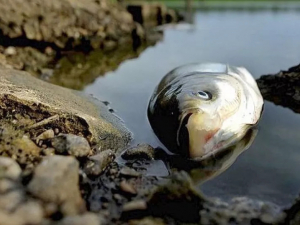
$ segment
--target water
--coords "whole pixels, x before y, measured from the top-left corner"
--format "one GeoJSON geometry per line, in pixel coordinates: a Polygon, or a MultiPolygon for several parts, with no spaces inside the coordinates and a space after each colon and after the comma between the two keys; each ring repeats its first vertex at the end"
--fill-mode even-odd
{"type": "MultiPolygon", "coordinates": [[[[163,40],[153,47],[146,49],[138,58],[122,63],[116,71],[107,73],[104,77],[100,77],[91,85],[85,88],[85,93],[91,93],[100,99],[110,101],[117,114],[123,118],[130,129],[135,133],[135,143],[145,142],[155,146],[161,146],[150,128],[146,116],[147,105],[153,90],[163,76],[173,68],[186,63],[197,62],[216,62],[227,63],[238,66],[243,65],[257,78],[263,74],[275,73],[282,69],[286,69],[300,62],[300,12],[292,10],[278,11],[265,10],[255,11],[239,10],[219,11],[209,10],[195,12],[193,25],[188,30],[170,29],[166,30],[163,40]]],[[[290,110],[266,102],[265,109],[260,125],[260,130],[256,139],[250,149],[243,153],[229,169],[216,178],[204,184],[201,188],[205,194],[225,198],[244,195],[282,205],[289,204],[300,191],[300,177],[298,173],[300,165],[300,115],[295,114],[290,110]]]]}

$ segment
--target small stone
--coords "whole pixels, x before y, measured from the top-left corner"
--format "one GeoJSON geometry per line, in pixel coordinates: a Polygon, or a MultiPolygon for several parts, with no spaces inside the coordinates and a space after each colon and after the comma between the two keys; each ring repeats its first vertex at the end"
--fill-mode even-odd
{"type": "Polygon", "coordinates": [[[15,140],[15,145],[20,149],[24,150],[25,152],[35,156],[38,156],[40,152],[40,148],[26,135],[23,135],[23,137],[19,139],[15,140]]]}
{"type": "Polygon", "coordinates": [[[53,49],[52,48],[48,46],[48,47],[45,48],[45,54],[49,55],[50,56],[54,54],[55,53],[53,49]]]}
{"type": "Polygon", "coordinates": [[[14,210],[24,199],[24,193],[20,190],[16,189],[18,190],[10,191],[2,195],[1,194],[0,203],[0,210],[9,211],[14,210]]]}
{"type": "Polygon", "coordinates": [[[13,159],[6,157],[0,157],[0,178],[7,178],[15,180],[19,179],[20,176],[22,171],[20,167],[13,159]]]}
{"type": "Polygon", "coordinates": [[[127,167],[123,167],[120,171],[120,174],[124,176],[137,177],[141,176],[141,174],[135,170],[131,168],[127,167]]]}
{"type": "Polygon", "coordinates": [[[15,217],[19,219],[21,222],[20,224],[24,225],[27,224],[41,224],[43,217],[43,210],[40,204],[34,201],[29,201],[19,206],[14,213],[15,217]]]}
{"type": "Polygon", "coordinates": [[[90,161],[86,164],[84,168],[84,172],[89,175],[93,175],[95,176],[100,175],[115,158],[115,154],[110,150],[106,150],[96,155],[89,157],[89,159],[90,161]]]}
{"type": "Polygon", "coordinates": [[[37,143],[41,142],[40,141],[40,140],[44,140],[49,139],[54,137],[54,131],[52,129],[48,129],[50,130],[47,130],[39,135],[38,137],[37,135],[36,142],[37,143]]]}
{"type": "Polygon", "coordinates": [[[127,160],[136,159],[140,159],[153,160],[155,157],[155,149],[151,146],[147,144],[140,144],[135,147],[130,148],[125,151],[122,155],[122,158],[127,160]]]}
{"type": "Polygon", "coordinates": [[[60,156],[57,155],[45,157],[43,161],[36,167],[33,177],[28,186],[28,189],[30,193],[44,201],[48,202],[52,202],[57,204],[61,206],[61,210],[64,215],[73,215],[78,213],[82,211],[83,207],[83,200],[82,200],[78,184],[79,182],[79,167],[78,163],[76,159],[70,156],[60,156]]]}
{"type": "Polygon", "coordinates": [[[40,145],[42,148],[43,143],[43,140],[39,140],[37,143],[39,147],[40,145]]]}
{"type": "Polygon", "coordinates": [[[59,128],[55,128],[54,131],[54,132],[56,135],[59,134],[60,131],[59,128]]]}
{"type": "Polygon", "coordinates": [[[90,151],[91,150],[88,142],[85,138],[71,134],[62,134],[60,135],[55,137],[51,139],[51,143],[52,145],[58,153],[62,154],[66,154],[72,155],[78,157],[83,157],[88,155],[90,151]]]}
{"type": "Polygon", "coordinates": [[[139,210],[145,210],[147,209],[147,205],[146,201],[142,200],[134,200],[136,201],[132,201],[127,203],[123,205],[123,210],[124,212],[128,211],[139,210]]]}
{"type": "Polygon", "coordinates": [[[122,200],[122,196],[119,194],[114,194],[113,196],[115,200],[121,201],[122,200]]]}
{"type": "Polygon", "coordinates": [[[137,194],[137,192],[135,188],[129,183],[124,180],[122,181],[121,181],[120,185],[120,189],[124,192],[129,193],[135,195],[137,194]]]}
{"type": "Polygon", "coordinates": [[[109,172],[110,175],[114,175],[117,174],[118,170],[117,172],[117,169],[110,169],[109,172]]]}
{"type": "Polygon", "coordinates": [[[6,48],[4,52],[5,55],[10,56],[16,55],[17,52],[15,47],[9,46],[11,47],[6,48]]]}
{"type": "Polygon", "coordinates": [[[46,148],[42,149],[42,151],[43,155],[50,156],[55,154],[55,149],[53,148],[46,148]]]}
{"type": "Polygon", "coordinates": [[[57,212],[58,208],[58,206],[54,203],[47,203],[49,204],[44,204],[44,209],[45,215],[46,217],[50,217],[52,215],[56,212],[57,212]]]}

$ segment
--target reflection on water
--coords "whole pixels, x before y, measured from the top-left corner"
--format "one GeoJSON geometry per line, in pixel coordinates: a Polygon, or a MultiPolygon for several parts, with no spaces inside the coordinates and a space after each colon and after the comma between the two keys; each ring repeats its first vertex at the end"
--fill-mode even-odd
{"type": "Polygon", "coordinates": [[[86,86],[91,83],[98,77],[110,71],[114,71],[122,62],[128,59],[132,59],[138,57],[141,52],[147,47],[143,46],[134,51],[130,45],[126,48],[120,48],[116,51],[107,52],[103,52],[101,49],[92,51],[87,55],[81,52],[75,52],[71,54],[68,54],[59,60],[56,65],[53,75],[49,78],[49,82],[65,87],[73,89],[80,90],[86,86]]]}
{"type": "MultiPolygon", "coordinates": [[[[258,11],[254,13],[247,11],[198,11],[195,15],[195,29],[189,30],[169,29],[165,31],[164,40],[153,47],[147,49],[140,54],[139,58],[125,62],[113,72],[108,72],[105,77],[100,77],[91,85],[86,88],[85,92],[93,94],[101,99],[110,101],[112,106],[135,134],[136,143],[145,142],[155,146],[162,146],[156,138],[151,129],[146,117],[146,112],[149,99],[155,87],[164,75],[173,68],[183,64],[194,62],[217,62],[246,67],[257,79],[262,74],[275,73],[282,69],[286,69],[293,65],[299,64],[300,58],[300,32],[299,28],[300,14],[296,11],[258,11]]],[[[253,144],[249,149],[239,156],[235,163],[227,170],[214,179],[208,181],[200,187],[205,194],[225,198],[235,196],[246,195],[263,200],[271,201],[282,205],[290,203],[299,192],[300,188],[300,178],[298,174],[300,167],[300,144],[299,140],[300,130],[300,115],[294,114],[291,110],[276,106],[267,102],[262,119],[259,126],[259,132],[253,144]]]]}
{"type": "Polygon", "coordinates": [[[224,172],[233,164],[240,154],[241,154],[250,147],[254,140],[257,134],[257,130],[254,126],[253,128],[249,129],[242,138],[225,149],[219,151],[212,156],[208,157],[203,160],[199,161],[194,159],[185,159],[178,155],[170,155],[163,152],[161,157],[165,162],[170,172],[173,171],[185,170],[189,173],[194,183],[198,185],[203,183],[208,180],[214,178],[224,172]]]}

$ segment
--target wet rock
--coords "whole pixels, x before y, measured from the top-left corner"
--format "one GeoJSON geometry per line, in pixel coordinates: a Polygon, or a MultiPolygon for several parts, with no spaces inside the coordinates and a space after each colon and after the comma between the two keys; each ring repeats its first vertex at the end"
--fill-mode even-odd
{"type": "Polygon", "coordinates": [[[259,88],[264,98],[265,99],[279,105],[290,108],[297,113],[300,113],[300,92],[298,89],[300,82],[300,64],[290,68],[286,71],[281,71],[276,74],[272,75],[264,75],[260,77],[260,78],[256,80],[259,88]]]}
{"type": "Polygon", "coordinates": [[[92,213],[86,213],[82,215],[70,216],[66,217],[56,224],[57,225],[99,225],[103,224],[100,222],[103,220],[99,215],[92,213]]]}
{"type": "Polygon", "coordinates": [[[89,161],[86,164],[84,168],[84,172],[89,175],[97,176],[100,175],[115,158],[115,154],[110,150],[106,150],[96,155],[89,157],[89,161]]]}
{"type": "Polygon", "coordinates": [[[132,177],[136,177],[141,176],[141,174],[135,170],[131,168],[127,167],[123,167],[120,171],[120,174],[124,176],[132,177]]]}
{"type": "Polygon", "coordinates": [[[136,189],[129,183],[127,181],[123,180],[122,182],[121,180],[120,187],[120,188],[123,192],[128,193],[134,195],[138,194],[137,193],[136,189]]]}
{"type": "Polygon", "coordinates": [[[151,146],[147,144],[140,144],[135,147],[130,148],[125,151],[122,155],[122,158],[127,160],[140,159],[153,160],[155,157],[155,149],[151,146]]]}
{"type": "Polygon", "coordinates": [[[35,196],[46,202],[52,202],[57,204],[61,206],[61,210],[63,214],[68,215],[73,215],[78,213],[82,211],[84,207],[81,197],[78,185],[79,179],[79,166],[77,161],[73,157],[67,156],[48,156],[35,169],[33,177],[28,186],[28,191],[35,196]]]}
{"type": "Polygon", "coordinates": [[[55,137],[51,139],[51,144],[52,146],[56,151],[57,152],[61,154],[67,154],[72,155],[76,157],[80,157],[87,156],[90,152],[91,150],[88,142],[85,138],[71,134],[62,134],[60,135],[55,137]]]}
{"type": "Polygon", "coordinates": [[[204,200],[203,196],[196,190],[194,185],[187,173],[182,171],[173,175],[170,180],[154,189],[152,194],[149,196],[148,205],[151,215],[162,217],[169,216],[176,219],[180,221],[191,222],[197,222],[200,220],[200,216],[199,211],[203,208],[202,203],[203,205],[204,200]]]}
{"type": "MultiPolygon", "coordinates": [[[[50,127],[58,128],[63,133],[71,133],[85,136],[91,145],[96,147],[100,151],[106,149],[116,150],[124,148],[131,141],[131,134],[124,126],[123,122],[118,118],[112,114],[104,104],[89,96],[86,96],[81,93],[49,84],[33,77],[26,73],[8,69],[0,68],[0,115],[9,115],[9,117],[16,118],[18,125],[27,131],[31,136],[35,137],[50,127]],[[100,139],[99,137],[105,137],[100,139]]],[[[31,148],[38,152],[38,148],[31,144],[31,148]]],[[[29,145],[29,141],[25,142],[29,145]]]]}

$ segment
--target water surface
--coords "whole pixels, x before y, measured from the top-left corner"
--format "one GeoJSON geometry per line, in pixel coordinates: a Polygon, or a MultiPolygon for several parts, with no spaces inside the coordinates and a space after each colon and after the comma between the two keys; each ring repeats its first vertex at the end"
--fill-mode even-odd
{"type": "MultiPolygon", "coordinates": [[[[156,147],[161,145],[152,132],[146,117],[146,112],[148,101],[153,90],[163,76],[173,68],[183,64],[194,62],[216,62],[227,63],[238,66],[244,66],[257,78],[263,74],[275,73],[282,69],[286,69],[300,63],[300,12],[293,10],[276,11],[268,10],[253,11],[241,10],[233,10],[223,11],[207,10],[203,11],[199,10],[194,15],[194,25],[185,30],[175,29],[166,29],[164,39],[155,46],[147,49],[138,58],[122,63],[116,71],[107,73],[104,77],[100,77],[91,85],[85,88],[85,92],[92,94],[100,99],[109,101],[119,116],[124,119],[127,125],[135,135],[135,143],[146,142],[156,147]]],[[[204,184],[201,188],[207,195],[218,196],[226,199],[230,197],[246,195],[263,200],[267,200],[282,205],[289,204],[300,191],[300,177],[298,173],[300,166],[300,115],[294,113],[290,110],[266,102],[265,109],[260,125],[260,130],[256,139],[251,148],[242,154],[233,166],[216,178],[204,184]]]]}

